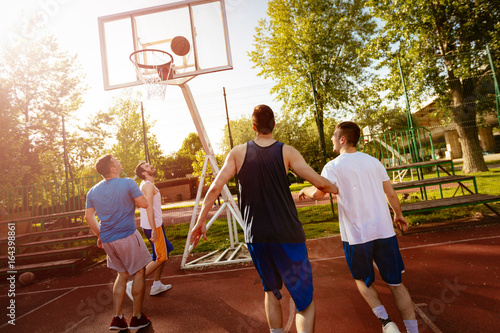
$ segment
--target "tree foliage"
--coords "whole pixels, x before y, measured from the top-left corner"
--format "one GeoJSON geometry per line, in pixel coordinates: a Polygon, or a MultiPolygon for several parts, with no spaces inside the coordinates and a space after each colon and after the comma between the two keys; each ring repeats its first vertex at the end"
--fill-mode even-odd
{"type": "Polygon", "coordinates": [[[276,93],[279,100],[284,101],[284,109],[312,117],[316,114],[311,87],[311,75],[314,82],[314,90],[317,102],[319,123],[323,121],[324,116],[331,112],[341,113],[353,108],[357,100],[358,86],[367,79],[368,74],[365,70],[370,64],[370,59],[358,57],[358,51],[363,48],[374,31],[376,25],[364,7],[365,1],[361,0],[348,1],[344,0],[270,0],[267,13],[270,20],[263,19],[259,21],[254,38],[254,49],[250,54],[251,60],[260,71],[258,75],[273,79],[276,83],[271,92],[276,93]]]}
{"type": "Polygon", "coordinates": [[[4,46],[1,53],[0,71],[1,89],[1,104],[2,130],[0,136],[3,156],[8,156],[6,163],[17,166],[15,170],[2,164],[2,170],[7,179],[1,186],[17,186],[52,180],[61,178],[64,172],[62,129],[62,116],[68,121],[82,103],[81,97],[86,88],[83,82],[84,78],[77,58],[60,49],[57,41],[53,35],[38,35],[36,19],[33,23],[33,34],[29,36],[20,35],[15,44],[4,46]]]}
{"type": "Polygon", "coordinates": [[[380,68],[386,67],[391,71],[384,82],[385,88],[392,92],[387,97],[398,98],[402,93],[401,81],[397,62],[400,58],[413,105],[418,105],[424,98],[438,94],[442,102],[447,101],[451,115],[456,124],[464,155],[464,173],[487,170],[479,143],[476,122],[478,87],[483,86],[483,81],[491,72],[484,52],[488,44],[493,51],[500,50],[500,2],[489,0],[470,1],[466,0],[435,0],[431,1],[417,0],[402,0],[398,1],[380,0],[369,0],[368,4],[373,14],[384,22],[378,36],[365,51],[367,56],[378,58],[380,68]]]}
{"type": "MultiPolygon", "coordinates": [[[[112,124],[116,142],[112,145],[111,152],[121,163],[125,173],[128,177],[133,177],[135,168],[140,161],[146,161],[140,98],[140,95],[133,95],[131,91],[127,90],[120,98],[115,99],[114,103],[109,110],[109,115],[112,119],[112,124]]],[[[157,179],[163,179],[165,176],[160,167],[166,161],[160,148],[156,135],[149,132],[154,123],[147,114],[147,110],[145,108],[145,130],[147,134],[147,140],[150,162],[158,171],[157,179]]]]}
{"type": "MultiPolygon", "coordinates": [[[[315,120],[311,118],[302,119],[302,116],[284,110],[283,114],[276,115],[276,125],[273,131],[273,137],[277,140],[282,142],[295,148],[301,153],[308,164],[312,166],[315,170],[320,171],[323,164],[321,156],[321,150],[319,144],[319,135],[315,120]]],[[[230,120],[230,128],[234,146],[239,145],[251,140],[255,139],[255,133],[252,128],[252,122],[250,117],[243,116],[235,120],[230,120]]],[[[333,157],[331,137],[334,131],[335,121],[333,118],[325,118],[325,130],[327,158],[333,157]]],[[[229,142],[229,134],[227,124],[224,129],[224,135],[222,139],[221,146],[223,150],[223,155],[220,159],[222,160],[231,150],[229,142]]]]}
{"type": "Polygon", "coordinates": [[[162,169],[167,179],[176,178],[180,178],[184,177],[188,174],[193,173],[193,165],[197,160],[197,155],[199,151],[203,150],[201,142],[199,138],[198,134],[193,132],[188,134],[188,135],[184,140],[180,149],[175,153],[169,156],[167,156],[162,165],[162,169]]]}

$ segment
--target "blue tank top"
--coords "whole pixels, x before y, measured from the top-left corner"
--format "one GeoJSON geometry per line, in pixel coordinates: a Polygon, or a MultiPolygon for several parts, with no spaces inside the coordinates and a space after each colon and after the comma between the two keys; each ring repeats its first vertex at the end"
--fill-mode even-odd
{"type": "Polygon", "coordinates": [[[245,243],[290,243],[305,242],[305,237],[289,187],[288,177],[284,167],[283,152],[283,143],[277,141],[268,147],[260,147],[253,141],[248,141],[245,158],[242,166],[238,173],[241,201],[240,205],[245,227],[245,243]]]}

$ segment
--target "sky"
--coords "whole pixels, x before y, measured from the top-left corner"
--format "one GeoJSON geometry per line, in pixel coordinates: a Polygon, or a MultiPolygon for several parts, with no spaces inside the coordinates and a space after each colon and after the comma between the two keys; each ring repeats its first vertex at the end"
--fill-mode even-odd
{"type": "MultiPolygon", "coordinates": [[[[41,14],[46,26],[46,31],[53,34],[59,41],[60,49],[76,55],[86,75],[85,82],[90,88],[83,97],[85,103],[77,113],[78,121],[83,122],[99,110],[107,110],[112,104],[114,98],[118,98],[123,94],[123,90],[104,91],[102,76],[97,17],[169,3],[178,2],[171,0],[20,0],[0,2],[0,28],[4,32],[0,38],[3,46],[12,42],[11,27],[23,17],[31,17],[36,11],[41,14]]],[[[229,119],[235,119],[250,115],[254,106],[258,104],[268,104],[278,113],[281,105],[268,93],[273,83],[257,76],[258,70],[254,69],[247,53],[252,50],[253,36],[259,19],[266,17],[267,0],[226,0],[226,6],[230,44],[234,69],[222,72],[205,74],[196,77],[188,83],[193,95],[212,145],[217,153],[220,153],[220,143],[224,126],[227,120],[223,92],[224,87],[226,91],[229,119]]],[[[145,113],[155,123],[150,132],[156,135],[164,153],[169,154],[177,151],[188,134],[196,130],[181,91],[178,86],[169,86],[167,90],[166,101],[157,102],[144,101],[145,113]]],[[[143,87],[136,87],[138,91],[143,87]]]]}

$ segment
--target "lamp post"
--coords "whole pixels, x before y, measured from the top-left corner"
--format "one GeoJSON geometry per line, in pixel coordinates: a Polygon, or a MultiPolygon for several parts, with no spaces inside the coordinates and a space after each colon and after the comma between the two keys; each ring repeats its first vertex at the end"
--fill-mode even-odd
{"type": "MultiPolygon", "coordinates": [[[[323,168],[326,164],[326,149],[325,144],[323,127],[323,123],[319,116],[319,112],[316,97],[316,91],[314,85],[313,77],[311,72],[309,72],[309,76],[313,94],[313,98],[315,106],[316,117],[318,126],[320,141],[321,151],[322,149],[323,168]]],[[[329,193],[329,196],[332,213],[335,217],[333,202],[332,195],[333,194],[329,193]]]]}
{"type": "Polygon", "coordinates": [[[500,91],[496,76],[495,70],[490,51],[488,44],[486,47],[490,64],[492,72],[492,76],[494,81],[495,95],[495,101],[496,107],[497,119],[499,123],[499,129],[500,127],[500,114],[499,110],[500,98],[500,91]]]}

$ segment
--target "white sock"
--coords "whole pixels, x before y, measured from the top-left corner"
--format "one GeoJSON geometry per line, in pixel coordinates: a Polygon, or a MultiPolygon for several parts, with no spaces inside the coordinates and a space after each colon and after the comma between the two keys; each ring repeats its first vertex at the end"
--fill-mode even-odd
{"type": "Polygon", "coordinates": [[[284,333],[283,328],[280,328],[276,329],[270,329],[270,332],[273,333],[284,333]]]}
{"type": "Polygon", "coordinates": [[[408,333],[418,333],[418,323],[416,319],[414,320],[403,320],[403,321],[408,333]]]}
{"type": "Polygon", "coordinates": [[[132,285],[133,284],[133,280],[129,281],[128,280],[127,285],[132,285]]]}
{"type": "Polygon", "coordinates": [[[162,284],[160,280],[156,281],[153,282],[153,287],[160,287],[162,284]]]}
{"type": "Polygon", "coordinates": [[[389,317],[384,306],[382,305],[372,308],[373,313],[377,316],[377,318],[384,320],[389,318],[389,317]]]}

